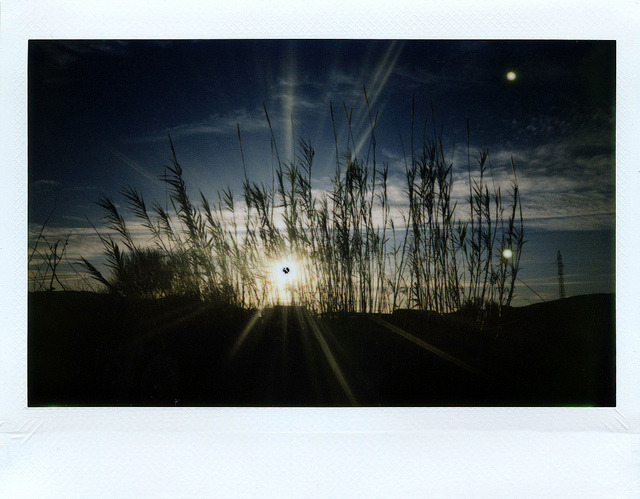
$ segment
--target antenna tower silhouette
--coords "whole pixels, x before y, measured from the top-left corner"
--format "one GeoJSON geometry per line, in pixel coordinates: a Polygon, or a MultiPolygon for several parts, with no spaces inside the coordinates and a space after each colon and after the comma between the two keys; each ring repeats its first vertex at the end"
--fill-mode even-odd
{"type": "Polygon", "coordinates": [[[559,298],[564,300],[565,296],[564,275],[564,271],[563,273],[564,267],[562,257],[560,250],[558,250],[557,257],[558,274],[559,288],[559,298]]]}

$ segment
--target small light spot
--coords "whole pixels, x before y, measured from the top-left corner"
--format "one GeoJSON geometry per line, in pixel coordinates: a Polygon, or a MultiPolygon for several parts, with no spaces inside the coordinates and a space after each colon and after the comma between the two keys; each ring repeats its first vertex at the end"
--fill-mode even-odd
{"type": "Polygon", "coordinates": [[[502,255],[505,259],[509,259],[512,258],[513,254],[511,249],[507,248],[503,250],[502,255]]]}
{"type": "Polygon", "coordinates": [[[510,81],[514,81],[515,80],[517,76],[515,72],[511,71],[510,71],[506,74],[506,78],[510,81]]]}

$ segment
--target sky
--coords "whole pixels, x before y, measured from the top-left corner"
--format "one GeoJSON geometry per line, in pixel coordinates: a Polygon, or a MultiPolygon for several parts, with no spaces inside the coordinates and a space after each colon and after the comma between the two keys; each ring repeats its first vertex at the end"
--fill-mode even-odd
{"type": "Polygon", "coordinates": [[[164,188],[158,177],[170,160],[169,133],[185,173],[185,181],[213,198],[218,189],[229,187],[240,194],[243,166],[237,131],[240,127],[247,174],[252,180],[271,182],[270,132],[264,109],[268,111],[281,157],[290,158],[295,136],[309,141],[316,151],[313,186],[319,193],[328,186],[335,167],[335,146],[329,105],[333,106],[339,141],[346,136],[345,109],[353,114],[355,142],[366,152],[370,128],[363,87],[373,112],[378,114],[376,132],[378,161],[389,164],[390,202],[400,208],[406,201],[403,149],[409,144],[412,105],[415,101],[416,133],[421,138],[426,119],[428,133],[435,121],[454,167],[456,194],[462,199],[467,185],[467,120],[472,157],[485,148],[489,151],[494,181],[506,187],[511,181],[511,161],[513,157],[521,192],[526,236],[519,276],[527,286],[518,286],[516,305],[558,297],[556,253],[562,250],[567,295],[614,291],[615,192],[615,41],[483,41],[349,40],[45,41],[29,41],[28,106],[28,143],[29,227],[36,231],[50,215],[47,227],[52,234],[72,234],[68,251],[70,259],[97,257],[102,249],[87,219],[100,228],[102,213],[95,203],[102,194],[121,202],[120,190],[131,185],[143,192],[148,200],[164,200],[164,188]]]}

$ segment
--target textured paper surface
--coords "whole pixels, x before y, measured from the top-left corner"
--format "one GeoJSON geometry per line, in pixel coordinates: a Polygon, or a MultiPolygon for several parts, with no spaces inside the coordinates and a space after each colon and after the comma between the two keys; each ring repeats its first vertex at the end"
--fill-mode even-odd
{"type": "Polygon", "coordinates": [[[551,1],[515,6],[513,2],[403,2],[250,2],[239,5],[229,2],[128,2],[26,1],[0,2],[0,141],[2,182],[0,186],[0,269],[2,286],[0,316],[0,497],[169,496],[441,496],[596,496],[637,497],[640,492],[640,308],[637,304],[639,271],[640,163],[639,40],[640,6],[639,2],[551,1]],[[32,38],[433,38],[616,39],[618,56],[617,87],[617,191],[617,408],[559,408],[253,409],[111,409],[30,409],[26,407],[27,106],[26,99],[27,40],[32,38]]]}

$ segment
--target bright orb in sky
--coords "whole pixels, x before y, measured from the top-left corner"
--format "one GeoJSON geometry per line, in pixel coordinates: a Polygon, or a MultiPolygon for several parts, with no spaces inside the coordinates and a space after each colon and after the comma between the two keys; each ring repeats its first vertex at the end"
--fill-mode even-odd
{"type": "Polygon", "coordinates": [[[511,71],[510,71],[506,74],[506,78],[510,81],[514,81],[515,80],[517,76],[515,72],[511,71]]]}
{"type": "Polygon", "coordinates": [[[298,278],[298,263],[292,258],[284,258],[274,264],[272,270],[272,276],[278,292],[282,298],[289,288],[295,283],[298,278]]]}
{"type": "Polygon", "coordinates": [[[502,255],[505,259],[509,259],[512,258],[513,254],[511,249],[507,248],[503,250],[502,255]]]}

